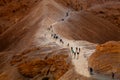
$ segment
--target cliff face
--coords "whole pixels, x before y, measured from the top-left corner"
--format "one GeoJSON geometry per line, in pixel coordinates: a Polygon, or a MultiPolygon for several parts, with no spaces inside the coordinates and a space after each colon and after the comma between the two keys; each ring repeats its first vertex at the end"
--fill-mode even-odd
{"type": "Polygon", "coordinates": [[[50,47],[34,47],[30,49],[30,48],[25,50],[21,52],[8,52],[0,53],[0,68],[1,66],[0,73],[0,80],[19,80],[17,79],[23,80],[27,80],[27,78],[31,79],[32,80],[42,80],[42,79],[47,77],[50,80],[57,80],[62,76],[70,69],[72,68],[71,60],[69,56],[69,50],[68,50],[65,48],[61,49],[55,47],[60,47],[56,45],[56,46],[53,47],[50,45],[46,45],[50,47]],[[8,73],[9,71],[10,73],[10,74],[8,73]],[[14,74],[14,78],[13,76],[14,74]]]}
{"type": "Polygon", "coordinates": [[[48,77],[50,80],[54,79],[53,80],[58,80],[62,75],[65,74],[70,68],[72,68],[71,61],[69,56],[69,54],[67,49],[56,49],[54,47],[46,47],[46,48],[43,47],[43,48],[33,48],[33,49],[30,49],[25,51],[21,53],[20,53],[13,56],[12,61],[11,61],[11,65],[16,65],[18,69],[18,72],[20,72],[24,76],[28,77],[28,78],[33,78],[34,79],[35,78],[35,80],[37,80],[39,78],[41,80],[42,78],[44,78],[44,77],[48,77]],[[45,49],[46,51],[45,52],[42,52],[45,49]],[[49,51],[49,48],[51,48],[51,50],[49,51]],[[52,48],[54,48],[54,50],[52,51],[52,48]],[[50,51],[52,51],[51,53],[50,51]],[[48,50],[47,49],[48,49],[48,50]],[[36,77],[37,76],[37,77],[36,77]]]}
{"type": "Polygon", "coordinates": [[[115,72],[115,78],[116,78],[120,79],[120,65],[119,67],[120,63],[120,42],[116,42],[113,41],[109,42],[108,42],[104,44],[98,45],[96,49],[95,53],[92,54],[89,59],[89,66],[92,67],[95,72],[105,74],[111,76],[113,71],[114,74],[115,72]]]}

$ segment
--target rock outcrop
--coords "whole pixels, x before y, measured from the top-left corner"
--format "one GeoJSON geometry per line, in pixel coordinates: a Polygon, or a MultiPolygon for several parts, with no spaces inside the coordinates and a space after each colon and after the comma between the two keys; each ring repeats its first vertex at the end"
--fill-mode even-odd
{"type": "Polygon", "coordinates": [[[43,52],[41,51],[45,49],[46,50],[50,48],[50,47],[46,48],[36,48],[30,49],[22,53],[14,55],[12,61],[11,60],[11,65],[16,65],[19,73],[28,78],[32,78],[37,80],[39,78],[41,80],[43,78],[47,77],[51,80],[54,79],[52,80],[57,80],[63,75],[71,68],[72,68],[72,66],[68,51],[67,49],[61,49],[50,51],[52,50],[48,50],[48,53],[47,51],[43,52]]]}
{"type": "Polygon", "coordinates": [[[95,72],[111,76],[113,71],[114,74],[115,72],[115,78],[119,78],[120,80],[120,42],[116,42],[113,41],[109,42],[108,42],[104,44],[98,45],[96,49],[96,52],[91,55],[89,59],[89,66],[92,67],[95,72]]]}

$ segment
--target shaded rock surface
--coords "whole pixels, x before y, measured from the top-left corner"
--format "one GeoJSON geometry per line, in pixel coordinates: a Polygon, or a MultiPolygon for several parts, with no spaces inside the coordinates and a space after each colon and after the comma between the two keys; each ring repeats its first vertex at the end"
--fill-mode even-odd
{"type": "Polygon", "coordinates": [[[111,0],[54,0],[62,4],[63,5],[64,5],[71,8],[75,10],[85,10],[96,5],[99,5],[100,3],[100,5],[105,3],[112,2],[119,2],[119,0],[113,0],[115,1],[111,0]]]}
{"type": "Polygon", "coordinates": [[[25,0],[1,0],[0,3],[0,34],[1,34],[11,27],[12,26],[18,22],[31,11],[31,8],[35,6],[37,3],[41,1],[42,0],[31,0],[33,1],[25,0]]]}
{"type": "MultiPolygon", "coordinates": [[[[71,65],[70,58],[68,54],[67,49],[60,49],[62,50],[57,49],[47,53],[47,52],[45,53],[44,51],[42,54],[41,50],[45,48],[43,48],[38,49],[37,47],[37,50],[33,50],[29,52],[24,54],[25,55],[20,54],[19,56],[17,55],[16,57],[16,54],[13,58],[12,64],[17,63],[18,65],[17,64],[18,68],[18,71],[23,75],[27,77],[31,77],[29,78],[33,77],[32,78],[39,74],[41,75],[39,77],[51,75],[54,80],[58,80],[62,75],[70,69],[71,65]],[[20,60],[21,58],[21,62],[20,60]]],[[[46,49],[46,50],[50,48],[49,47],[47,48],[46,49]]]]}
{"type": "Polygon", "coordinates": [[[69,50],[65,48],[61,48],[58,46],[52,47],[48,45],[46,46],[48,47],[37,47],[25,50],[26,51],[20,52],[16,52],[15,54],[11,52],[1,53],[0,56],[4,59],[0,59],[1,60],[0,67],[1,67],[0,74],[1,72],[0,76],[0,80],[9,80],[10,77],[11,79],[12,80],[26,80],[32,78],[30,79],[37,80],[37,78],[41,78],[38,80],[42,80],[42,78],[47,77],[49,77],[50,80],[57,80],[70,69],[72,68],[71,60],[69,56],[69,50]],[[12,72],[10,73],[12,74],[8,74],[8,71],[12,72]],[[11,76],[15,75],[14,76],[14,77],[11,76]],[[57,47],[59,48],[56,48],[57,47]],[[10,54],[11,53],[13,54],[10,54]]]}
{"type": "Polygon", "coordinates": [[[110,76],[112,76],[112,72],[115,73],[115,78],[116,78],[120,79],[120,42],[110,41],[112,42],[108,42],[104,44],[98,45],[96,49],[96,52],[91,55],[89,59],[89,66],[92,67],[95,72],[104,74],[110,76]]]}
{"type": "Polygon", "coordinates": [[[100,5],[96,5],[96,6],[90,8],[88,11],[91,12],[96,15],[100,17],[109,21],[114,24],[120,28],[120,1],[118,2],[111,2],[104,4],[100,5]]]}

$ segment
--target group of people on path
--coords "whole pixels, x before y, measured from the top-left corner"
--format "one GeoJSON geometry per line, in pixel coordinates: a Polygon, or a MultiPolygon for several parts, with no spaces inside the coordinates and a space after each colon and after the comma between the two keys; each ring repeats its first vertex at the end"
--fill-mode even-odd
{"type": "MultiPolygon", "coordinates": [[[[79,59],[79,55],[81,51],[81,48],[77,47],[74,48],[69,46],[71,45],[68,43],[67,42],[67,46],[70,47],[70,49],[71,53],[74,58],[75,59],[79,59]]],[[[51,24],[50,27],[47,29],[52,32],[51,37],[57,40],[58,38],[60,42],[60,43],[64,44],[64,42],[62,38],[55,33],[54,33],[52,28],[53,28],[51,24]]],[[[89,67],[88,68],[88,72],[89,70],[90,75],[94,75],[94,71],[93,68],[89,67]]],[[[111,75],[112,73],[112,79],[116,78],[115,77],[115,73],[112,72],[111,75]]],[[[69,15],[69,11],[67,12],[66,13],[66,17],[70,16],[69,15]]],[[[64,21],[66,19],[62,18],[61,21],[64,21]]],[[[86,57],[85,54],[84,57],[86,57]]]]}
{"type": "MultiPolygon", "coordinates": [[[[54,33],[52,28],[53,28],[51,24],[50,27],[47,29],[52,32],[51,35],[51,37],[55,39],[55,40],[59,40],[61,44],[65,44],[65,43],[62,38],[55,33],[54,33]]],[[[79,56],[81,49],[77,47],[75,47],[75,51],[73,47],[72,46],[70,50],[72,55],[72,57],[73,55],[75,60],[75,58],[78,59],[79,57],[79,56]]],[[[66,46],[69,47],[70,47],[70,44],[68,42],[66,46]]]]}
{"type": "Polygon", "coordinates": [[[78,60],[81,49],[77,47],[76,46],[75,51],[73,47],[71,47],[71,52],[75,59],[76,57],[78,60]]]}

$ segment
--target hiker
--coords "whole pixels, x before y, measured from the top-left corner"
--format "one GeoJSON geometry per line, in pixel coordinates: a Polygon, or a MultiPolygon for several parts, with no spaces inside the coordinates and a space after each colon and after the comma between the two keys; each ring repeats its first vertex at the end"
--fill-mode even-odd
{"type": "Polygon", "coordinates": [[[74,59],[76,55],[76,54],[73,49],[73,47],[71,47],[71,51],[73,55],[74,53],[74,59]]]}
{"type": "Polygon", "coordinates": [[[70,13],[66,12],[66,17],[70,15],[68,14],[70,13]]]}
{"type": "Polygon", "coordinates": [[[112,71],[112,79],[114,79],[115,75],[112,71]]]}
{"type": "Polygon", "coordinates": [[[93,75],[93,69],[90,67],[89,69],[90,75],[93,75]]]}
{"type": "Polygon", "coordinates": [[[81,50],[79,47],[79,54],[81,50]]]}
{"type": "MultiPolygon", "coordinates": [[[[78,54],[79,54],[78,49],[76,46],[76,54],[78,54]]],[[[79,55],[77,55],[77,56],[78,56],[79,55]]]]}
{"type": "Polygon", "coordinates": [[[78,52],[78,50],[76,51],[77,53],[77,60],[79,57],[80,51],[80,47],[78,52]]]}
{"type": "Polygon", "coordinates": [[[63,45],[64,43],[62,39],[61,38],[60,41],[63,45]]]}
{"type": "Polygon", "coordinates": [[[47,29],[50,31],[50,28],[47,29]]]}
{"type": "Polygon", "coordinates": [[[69,48],[69,43],[67,45],[69,48]]]}
{"type": "Polygon", "coordinates": [[[63,21],[64,21],[64,19],[60,19],[63,21]]]}
{"type": "Polygon", "coordinates": [[[58,36],[56,36],[55,39],[58,39],[58,36]]]}
{"type": "Polygon", "coordinates": [[[56,34],[54,34],[54,38],[56,38],[56,34]]]}
{"type": "Polygon", "coordinates": [[[53,34],[51,34],[51,37],[53,37],[53,34]]]}
{"type": "Polygon", "coordinates": [[[50,25],[50,28],[52,28],[52,25],[50,25]]]}

